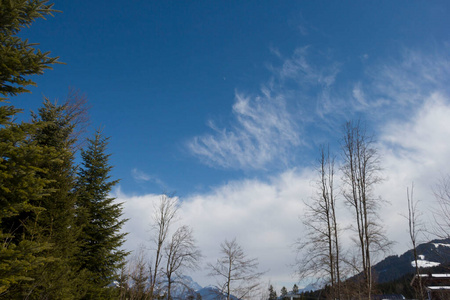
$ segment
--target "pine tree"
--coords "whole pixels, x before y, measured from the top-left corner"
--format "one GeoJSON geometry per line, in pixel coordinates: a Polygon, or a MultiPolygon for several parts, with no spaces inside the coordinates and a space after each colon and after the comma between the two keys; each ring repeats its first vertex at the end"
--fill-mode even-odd
{"type": "MultiPolygon", "coordinates": [[[[45,69],[51,68],[50,65],[57,62],[57,57],[53,58],[49,57],[49,52],[42,52],[38,49],[33,48],[36,44],[30,43],[17,35],[22,28],[29,27],[36,19],[41,18],[45,19],[45,15],[51,15],[56,11],[52,9],[53,4],[48,4],[48,1],[30,0],[15,0],[13,1],[0,1],[0,86],[0,94],[4,96],[11,96],[30,91],[25,87],[36,84],[31,79],[25,78],[30,75],[42,74],[45,69]]],[[[0,102],[6,98],[0,97],[0,102]]]]}
{"type": "Polygon", "coordinates": [[[283,286],[281,289],[281,296],[283,297],[287,295],[287,291],[286,287],[283,286]]]}
{"type": "Polygon", "coordinates": [[[35,278],[29,273],[52,259],[44,256],[44,250],[50,249],[50,244],[46,242],[39,242],[36,238],[37,233],[33,221],[42,213],[43,209],[37,206],[38,202],[48,194],[47,186],[50,181],[37,175],[45,170],[38,166],[45,160],[43,148],[30,138],[35,129],[33,125],[25,123],[16,125],[12,120],[18,110],[10,106],[1,106],[0,111],[0,239],[1,243],[0,250],[0,297],[22,298],[20,285],[24,282],[32,282],[35,278]]]}
{"type": "Polygon", "coordinates": [[[46,257],[44,253],[51,245],[44,241],[38,241],[36,237],[38,233],[33,223],[43,211],[37,204],[49,191],[47,187],[49,180],[38,175],[47,172],[41,165],[46,158],[44,148],[31,138],[36,129],[36,125],[24,123],[17,124],[13,121],[15,117],[21,110],[17,109],[10,105],[5,104],[6,97],[13,96],[28,91],[26,87],[35,83],[26,77],[31,75],[40,74],[52,64],[57,62],[57,58],[50,58],[48,53],[43,53],[33,47],[37,44],[31,44],[18,36],[21,29],[30,26],[36,19],[51,15],[54,11],[48,1],[15,0],[17,1],[0,1],[0,104],[0,171],[0,297],[9,299],[22,298],[30,294],[21,294],[23,283],[34,282],[33,271],[51,261],[51,257],[46,257]]]}
{"type": "Polygon", "coordinates": [[[89,139],[87,149],[82,151],[81,155],[83,160],[82,165],[78,173],[78,183],[77,188],[78,192],[77,205],[80,211],[78,221],[82,227],[80,259],[81,267],[87,271],[91,284],[87,295],[89,299],[107,297],[108,289],[104,289],[107,285],[118,279],[119,271],[123,264],[127,253],[120,248],[124,242],[125,233],[120,232],[121,228],[126,220],[122,218],[122,203],[115,203],[113,198],[109,196],[112,188],[119,180],[111,180],[110,173],[112,169],[108,161],[111,154],[106,154],[108,139],[103,137],[98,130],[93,139],[89,139]]]}
{"type": "Polygon", "coordinates": [[[36,279],[27,289],[32,290],[34,295],[39,298],[60,299],[58,298],[71,299],[83,297],[85,290],[85,277],[79,270],[79,266],[74,258],[79,251],[78,238],[80,231],[75,222],[76,209],[75,205],[76,195],[74,190],[76,177],[74,162],[74,154],[71,148],[75,141],[70,137],[74,127],[72,115],[67,112],[65,105],[59,105],[45,99],[43,106],[39,110],[37,114],[33,114],[33,124],[38,128],[33,138],[38,145],[44,148],[46,158],[41,167],[46,171],[38,174],[51,182],[46,186],[52,192],[40,200],[39,205],[43,210],[35,222],[38,234],[37,239],[42,242],[52,243],[52,248],[45,252],[46,256],[53,258],[53,261],[38,269],[34,275],[36,279]]]}
{"type": "Polygon", "coordinates": [[[276,300],[277,298],[277,294],[272,285],[270,285],[268,290],[269,292],[269,300],[276,300]]]}

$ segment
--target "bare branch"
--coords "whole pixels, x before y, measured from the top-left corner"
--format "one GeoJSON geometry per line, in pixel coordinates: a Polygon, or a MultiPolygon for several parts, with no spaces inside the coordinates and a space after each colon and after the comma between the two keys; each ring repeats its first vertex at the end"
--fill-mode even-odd
{"type": "Polygon", "coordinates": [[[225,242],[221,244],[221,252],[223,256],[217,260],[216,264],[207,263],[210,270],[209,275],[216,277],[218,285],[218,289],[230,300],[232,295],[240,299],[247,299],[251,293],[259,288],[260,283],[259,281],[264,272],[257,272],[258,266],[258,260],[255,258],[247,258],[242,249],[238,244],[234,238],[232,241],[225,240],[225,242]]]}
{"type": "Polygon", "coordinates": [[[181,276],[183,270],[193,270],[199,268],[199,262],[202,256],[200,251],[196,245],[191,228],[187,226],[180,226],[172,236],[171,241],[164,248],[167,261],[166,264],[165,275],[167,279],[167,298],[171,300],[171,290],[172,284],[176,282],[176,278],[181,276]]]}
{"type": "Polygon", "coordinates": [[[316,183],[317,187],[317,193],[310,204],[305,203],[307,208],[304,216],[303,223],[307,229],[307,233],[303,240],[298,240],[296,245],[297,257],[295,262],[297,274],[300,280],[315,278],[320,278],[322,284],[331,284],[331,298],[340,298],[340,290],[341,280],[340,267],[339,230],[336,215],[336,201],[334,183],[334,158],[330,157],[329,151],[329,147],[322,146],[320,150],[320,154],[317,171],[319,178],[316,183]]]}
{"type": "Polygon", "coordinates": [[[388,251],[391,244],[385,234],[378,217],[377,212],[382,202],[382,200],[373,196],[373,191],[375,186],[382,181],[381,173],[380,160],[376,148],[373,147],[374,142],[373,137],[366,134],[365,128],[360,121],[355,122],[347,122],[344,127],[344,134],[342,144],[342,156],[345,164],[341,168],[343,175],[342,179],[344,184],[343,195],[346,202],[353,210],[355,219],[354,226],[357,235],[356,240],[360,250],[360,256],[365,284],[365,292],[370,300],[371,292],[373,288],[372,261],[377,253],[388,251]]]}
{"type": "Polygon", "coordinates": [[[434,209],[433,212],[434,223],[433,234],[442,239],[446,239],[450,237],[450,174],[442,177],[440,181],[436,184],[433,190],[437,205],[437,209],[434,209]]]}
{"type": "Polygon", "coordinates": [[[151,275],[150,282],[150,295],[152,298],[160,282],[161,263],[163,256],[163,247],[167,237],[171,224],[175,221],[177,213],[178,207],[178,202],[176,197],[170,197],[166,195],[162,195],[158,205],[154,211],[152,229],[157,232],[153,240],[155,248],[155,253],[153,271],[151,275]]]}

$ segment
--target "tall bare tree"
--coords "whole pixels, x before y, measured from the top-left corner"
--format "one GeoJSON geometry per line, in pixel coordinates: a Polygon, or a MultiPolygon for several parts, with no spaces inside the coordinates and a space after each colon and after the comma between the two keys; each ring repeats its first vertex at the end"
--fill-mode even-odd
{"type": "Polygon", "coordinates": [[[384,233],[382,226],[378,221],[379,219],[377,212],[382,202],[381,198],[375,198],[373,194],[375,186],[382,181],[381,173],[380,160],[372,136],[367,135],[365,128],[360,121],[355,122],[347,122],[344,127],[344,134],[342,144],[342,154],[344,163],[342,167],[343,178],[343,194],[347,204],[353,209],[355,219],[353,228],[357,234],[356,241],[360,249],[360,259],[365,287],[365,293],[370,300],[373,286],[372,263],[372,254],[381,251],[387,251],[390,244],[384,233]]]}
{"type": "Polygon", "coordinates": [[[176,279],[181,277],[182,273],[181,272],[187,269],[191,270],[199,268],[199,262],[202,256],[200,251],[195,242],[191,228],[185,225],[178,228],[172,236],[171,240],[165,247],[166,262],[165,275],[167,279],[167,299],[171,300],[171,292],[172,284],[176,283],[176,279]]]}
{"type": "Polygon", "coordinates": [[[422,281],[420,275],[420,271],[418,263],[418,259],[417,244],[419,236],[425,229],[420,219],[421,214],[417,209],[418,201],[414,201],[414,186],[412,183],[411,189],[407,188],[407,194],[408,214],[407,216],[409,233],[410,239],[412,246],[414,258],[416,275],[419,282],[416,291],[416,297],[419,299],[425,299],[425,295],[423,290],[422,281]]]}
{"type": "Polygon", "coordinates": [[[437,209],[433,210],[434,224],[433,232],[438,238],[445,239],[450,238],[450,175],[447,174],[440,179],[433,189],[434,195],[436,199],[437,205],[437,209]]]}
{"type": "Polygon", "coordinates": [[[336,214],[336,197],[334,183],[334,179],[335,169],[334,158],[330,157],[329,147],[320,147],[320,156],[318,160],[318,168],[317,193],[310,203],[306,203],[307,209],[302,223],[307,227],[307,234],[305,239],[298,240],[297,245],[298,257],[296,261],[296,266],[298,274],[301,280],[307,277],[323,278],[327,277],[326,283],[331,285],[331,298],[340,298],[341,290],[340,256],[339,231],[336,214]]]}
{"type": "Polygon", "coordinates": [[[161,275],[161,263],[163,256],[164,244],[168,236],[169,230],[172,224],[175,220],[177,215],[178,205],[177,198],[168,196],[166,195],[162,195],[158,205],[154,211],[152,228],[156,233],[153,239],[154,248],[155,252],[154,260],[154,264],[152,267],[152,273],[150,277],[150,295],[152,299],[155,294],[156,290],[159,287],[161,275]]]}
{"type": "Polygon", "coordinates": [[[208,263],[208,267],[210,271],[209,275],[216,277],[218,285],[217,288],[230,300],[232,295],[240,299],[248,299],[253,291],[257,290],[260,284],[260,277],[265,273],[261,272],[258,272],[258,260],[255,258],[247,258],[247,257],[239,244],[238,244],[234,238],[232,241],[225,240],[221,245],[221,253],[223,256],[217,260],[215,264],[208,263]]]}
{"type": "Polygon", "coordinates": [[[77,151],[84,147],[86,140],[84,137],[90,125],[90,121],[89,112],[90,106],[86,95],[81,93],[80,91],[72,88],[70,88],[67,98],[63,104],[67,116],[75,128],[71,134],[70,138],[75,141],[72,147],[74,151],[77,151]]]}

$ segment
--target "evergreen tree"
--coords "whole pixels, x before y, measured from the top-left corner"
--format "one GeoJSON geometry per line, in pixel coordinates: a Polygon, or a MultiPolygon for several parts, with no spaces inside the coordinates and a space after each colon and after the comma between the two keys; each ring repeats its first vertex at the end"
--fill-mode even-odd
{"type": "Polygon", "coordinates": [[[44,210],[36,204],[48,193],[47,186],[50,181],[37,174],[46,171],[38,166],[45,160],[43,148],[30,138],[36,127],[30,124],[15,124],[12,120],[18,110],[10,106],[0,106],[0,113],[0,238],[1,242],[0,251],[0,297],[19,298],[23,296],[19,291],[22,282],[32,282],[35,278],[29,273],[52,259],[45,257],[43,251],[50,248],[50,243],[37,241],[36,237],[38,233],[32,221],[36,219],[44,210]]]}
{"type": "Polygon", "coordinates": [[[294,293],[292,294],[298,294],[299,293],[299,289],[297,285],[295,284],[294,284],[292,292],[294,293]]]}
{"type": "MultiPolygon", "coordinates": [[[[30,26],[37,18],[45,18],[46,15],[50,15],[56,11],[52,9],[53,4],[48,4],[48,1],[30,0],[16,0],[12,1],[0,1],[0,86],[0,95],[7,96],[11,96],[30,91],[25,87],[36,84],[31,79],[27,79],[26,76],[38,74],[42,74],[45,69],[49,69],[51,64],[56,63],[58,58],[53,58],[49,57],[49,52],[42,53],[39,49],[34,48],[35,44],[30,43],[18,36],[21,29],[30,26]]],[[[0,101],[6,99],[0,96],[0,101]]]]}
{"type": "Polygon", "coordinates": [[[269,289],[269,300],[276,300],[277,298],[277,294],[272,285],[270,285],[268,291],[269,289]]]}
{"type": "Polygon", "coordinates": [[[108,162],[110,155],[106,154],[108,139],[103,137],[98,130],[93,139],[89,139],[87,149],[82,151],[81,155],[83,160],[78,176],[78,183],[77,188],[78,192],[77,205],[79,210],[78,221],[82,227],[80,259],[81,267],[87,270],[91,285],[88,291],[88,298],[100,299],[109,290],[104,288],[118,278],[118,272],[124,263],[124,259],[127,253],[120,248],[124,242],[125,233],[121,233],[120,230],[126,220],[122,218],[122,203],[115,203],[113,198],[109,196],[112,188],[119,180],[111,180],[110,174],[112,167],[108,162]]]}
{"type": "Polygon", "coordinates": [[[286,287],[283,286],[281,290],[281,296],[283,297],[287,295],[287,291],[286,287]]]}
{"type": "Polygon", "coordinates": [[[33,294],[40,298],[60,299],[58,298],[71,299],[81,297],[85,291],[85,277],[79,271],[79,266],[74,258],[79,251],[78,238],[80,231],[75,222],[76,211],[75,206],[76,195],[74,191],[76,179],[75,175],[74,154],[71,149],[75,141],[70,137],[74,127],[72,115],[67,112],[66,105],[59,105],[45,99],[43,106],[39,110],[37,114],[33,114],[33,123],[37,128],[34,138],[37,144],[45,149],[46,160],[40,165],[46,171],[38,174],[51,182],[47,186],[52,192],[40,200],[39,205],[43,210],[35,222],[39,233],[37,237],[39,241],[52,243],[52,248],[45,252],[46,256],[55,259],[50,263],[46,264],[38,270],[34,277],[38,278],[27,288],[33,290],[33,294]]]}
{"type": "Polygon", "coordinates": [[[0,171],[0,297],[10,299],[23,298],[30,293],[21,294],[23,282],[29,283],[35,281],[33,271],[52,260],[43,253],[51,247],[47,241],[38,241],[37,237],[39,233],[33,223],[44,210],[37,205],[41,199],[49,193],[47,187],[49,180],[38,175],[46,172],[41,163],[46,160],[44,148],[31,138],[36,129],[36,125],[23,123],[17,124],[13,121],[16,115],[22,111],[4,103],[6,98],[28,91],[26,87],[35,83],[26,77],[31,75],[40,74],[52,64],[57,62],[57,58],[50,58],[48,53],[43,53],[33,47],[37,44],[31,44],[17,36],[21,29],[30,26],[36,19],[51,15],[53,5],[45,1],[15,0],[17,1],[0,1],[0,104],[0,171]]]}

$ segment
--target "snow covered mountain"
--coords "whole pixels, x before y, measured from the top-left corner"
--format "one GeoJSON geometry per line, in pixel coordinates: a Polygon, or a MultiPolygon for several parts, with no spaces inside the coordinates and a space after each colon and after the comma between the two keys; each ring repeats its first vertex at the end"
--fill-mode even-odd
{"type": "Polygon", "coordinates": [[[196,295],[197,291],[201,290],[203,288],[189,276],[182,276],[177,278],[176,279],[174,285],[173,283],[172,292],[172,297],[175,299],[179,299],[179,300],[191,298],[196,300],[196,295]]]}
{"type": "MultiPolygon", "coordinates": [[[[391,281],[401,277],[406,274],[415,272],[415,264],[413,250],[411,249],[399,256],[397,255],[390,256],[373,266],[373,269],[380,283],[391,281]]],[[[450,264],[450,239],[444,240],[435,240],[417,246],[418,259],[417,263],[420,268],[427,268],[450,264]]]]}
{"type": "MultiPolygon", "coordinates": [[[[172,293],[173,299],[178,300],[189,300],[193,299],[194,300],[199,299],[197,295],[201,296],[201,300],[216,300],[221,293],[218,289],[212,286],[202,287],[189,276],[183,276],[176,279],[176,283],[172,289],[172,293]]],[[[237,298],[233,296],[230,297],[234,300],[237,300],[237,298]]]]}

